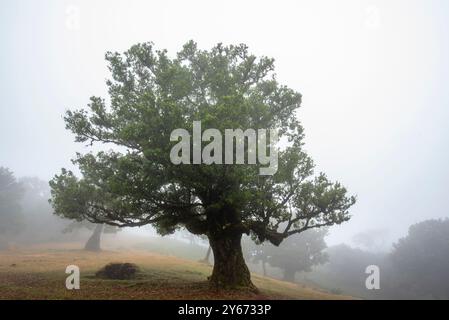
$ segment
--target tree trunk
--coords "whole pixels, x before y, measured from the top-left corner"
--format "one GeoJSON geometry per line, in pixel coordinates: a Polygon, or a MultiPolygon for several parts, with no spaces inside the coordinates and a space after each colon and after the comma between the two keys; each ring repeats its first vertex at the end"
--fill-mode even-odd
{"type": "Polygon", "coordinates": [[[211,252],[211,248],[209,245],[205,258],[199,261],[207,264],[210,264],[209,259],[211,252]]]}
{"type": "Polygon", "coordinates": [[[84,249],[88,251],[101,251],[100,243],[101,237],[101,235],[103,231],[103,224],[97,224],[92,235],[91,236],[88,240],[86,244],[84,249]]]}
{"type": "Polygon", "coordinates": [[[262,263],[263,275],[265,278],[267,274],[266,271],[266,263],[263,259],[261,262],[262,263]]]}
{"type": "Polygon", "coordinates": [[[237,235],[228,235],[225,237],[218,237],[216,238],[210,237],[209,241],[214,255],[214,265],[212,274],[210,278],[211,286],[216,288],[233,289],[240,288],[245,289],[249,289],[253,291],[258,291],[251,281],[251,276],[248,268],[244,260],[241,244],[241,240],[242,234],[237,235]]]}
{"type": "Polygon", "coordinates": [[[288,269],[285,269],[284,271],[283,280],[286,281],[290,282],[294,282],[295,278],[296,271],[288,269]]]}

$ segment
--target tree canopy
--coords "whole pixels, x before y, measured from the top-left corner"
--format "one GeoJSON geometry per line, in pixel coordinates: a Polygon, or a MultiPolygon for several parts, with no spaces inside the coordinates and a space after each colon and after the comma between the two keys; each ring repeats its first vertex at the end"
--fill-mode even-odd
{"type": "MultiPolygon", "coordinates": [[[[106,56],[112,76],[107,82],[109,99],[93,96],[87,108],[65,113],[66,127],[75,134],[76,141],[89,144],[102,143],[116,146],[111,150],[77,155],[73,161],[80,169],[82,176],[78,177],[65,169],[51,181],[53,206],[57,214],[81,220],[118,226],[140,226],[152,223],[161,234],[171,233],[178,228],[185,228],[195,234],[208,236],[213,251],[215,264],[211,282],[218,286],[252,285],[241,252],[240,240],[243,233],[250,234],[260,242],[268,241],[277,246],[289,236],[311,229],[338,224],[350,219],[348,210],[356,201],[340,183],[330,181],[324,173],[313,174],[314,163],[303,149],[303,129],[297,117],[302,95],[278,82],[274,73],[274,59],[251,55],[246,45],[217,45],[209,50],[202,50],[191,40],[172,59],[165,50],[156,50],[152,43],[136,44],[123,54],[108,52],[106,56]],[[201,121],[202,129],[213,128],[223,132],[227,129],[276,129],[281,143],[277,145],[279,164],[276,174],[263,176],[258,173],[262,163],[233,165],[223,164],[174,164],[170,159],[170,150],[176,142],[170,141],[171,132],[179,127],[191,132],[193,121],[201,121]]],[[[251,146],[246,145],[244,151],[247,159],[251,146]]]]}

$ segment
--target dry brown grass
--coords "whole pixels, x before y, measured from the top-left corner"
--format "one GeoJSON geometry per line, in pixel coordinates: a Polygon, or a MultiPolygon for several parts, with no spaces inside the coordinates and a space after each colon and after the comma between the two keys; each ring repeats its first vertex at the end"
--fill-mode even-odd
{"type": "Polygon", "coordinates": [[[260,294],[238,291],[217,291],[209,289],[207,282],[207,277],[211,272],[211,267],[204,264],[171,256],[167,256],[135,250],[123,250],[105,251],[96,253],[77,250],[78,244],[62,244],[49,247],[37,247],[0,253],[0,299],[346,299],[350,297],[331,294],[318,289],[276,280],[253,274],[253,281],[260,290],[260,294]],[[95,278],[95,272],[110,262],[128,262],[136,264],[141,270],[143,276],[135,280],[104,280],[95,278]],[[65,289],[66,267],[72,264],[79,266],[81,273],[81,290],[69,290],[65,289]]]}

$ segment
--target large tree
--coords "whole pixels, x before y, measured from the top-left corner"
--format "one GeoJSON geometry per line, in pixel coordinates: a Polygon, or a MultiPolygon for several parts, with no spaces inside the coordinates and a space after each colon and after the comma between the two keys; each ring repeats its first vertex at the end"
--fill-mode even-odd
{"type": "MultiPolygon", "coordinates": [[[[349,219],[348,210],[355,200],[339,182],[332,182],[323,174],[313,175],[313,162],[303,150],[303,130],[296,113],[301,101],[300,93],[278,83],[275,77],[273,59],[265,57],[258,58],[249,53],[246,45],[226,46],[219,44],[209,50],[200,50],[191,40],[172,59],[165,50],[155,50],[152,43],[136,44],[123,54],[107,52],[106,56],[112,76],[107,82],[110,100],[92,96],[87,108],[65,113],[66,127],[76,135],[76,141],[91,144],[99,142],[119,146],[113,150],[79,155],[72,161],[78,165],[82,174],[81,179],[65,169],[51,181],[53,206],[57,213],[64,215],[76,215],[95,223],[104,223],[121,227],[153,224],[162,235],[183,227],[195,234],[208,236],[214,256],[214,266],[210,281],[215,287],[254,287],[242,254],[241,241],[242,234],[251,234],[261,242],[268,241],[278,246],[285,238],[309,229],[339,224],[349,219]],[[179,128],[192,132],[193,121],[200,121],[203,129],[214,128],[223,133],[225,129],[276,129],[282,143],[267,149],[270,155],[279,147],[279,166],[275,175],[260,175],[259,169],[266,167],[265,163],[231,165],[227,164],[174,164],[170,158],[171,149],[177,143],[169,141],[172,131],[179,128]]],[[[255,147],[246,145],[245,151],[246,160],[255,147]]]]}

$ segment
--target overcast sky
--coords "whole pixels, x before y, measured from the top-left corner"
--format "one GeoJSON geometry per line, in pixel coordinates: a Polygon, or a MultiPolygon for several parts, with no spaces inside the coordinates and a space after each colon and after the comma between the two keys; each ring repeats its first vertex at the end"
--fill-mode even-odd
{"type": "Polygon", "coordinates": [[[317,164],[317,169],[342,182],[359,200],[352,210],[353,219],[346,224],[332,228],[329,243],[350,242],[355,233],[373,230],[384,230],[387,242],[405,234],[409,225],[425,219],[449,216],[449,61],[449,0],[411,0],[367,1],[363,0],[257,1],[34,1],[0,0],[0,89],[1,95],[0,118],[0,166],[9,167],[17,176],[32,175],[48,180],[63,167],[71,167],[70,160],[77,151],[85,152],[84,147],[73,142],[73,136],[65,131],[62,116],[66,109],[84,107],[91,95],[106,96],[105,78],[109,76],[103,54],[107,51],[123,51],[138,42],[153,41],[158,48],[167,48],[172,55],[188,40],[194,39],[202,49],[209,48],[219,42],[227,44],[246,43],[254,54],[272,56],[276,61],[276,72],[280,81],[303,94],[303,104],[299,116],[305,128],[306,148],[317,164]]]}

